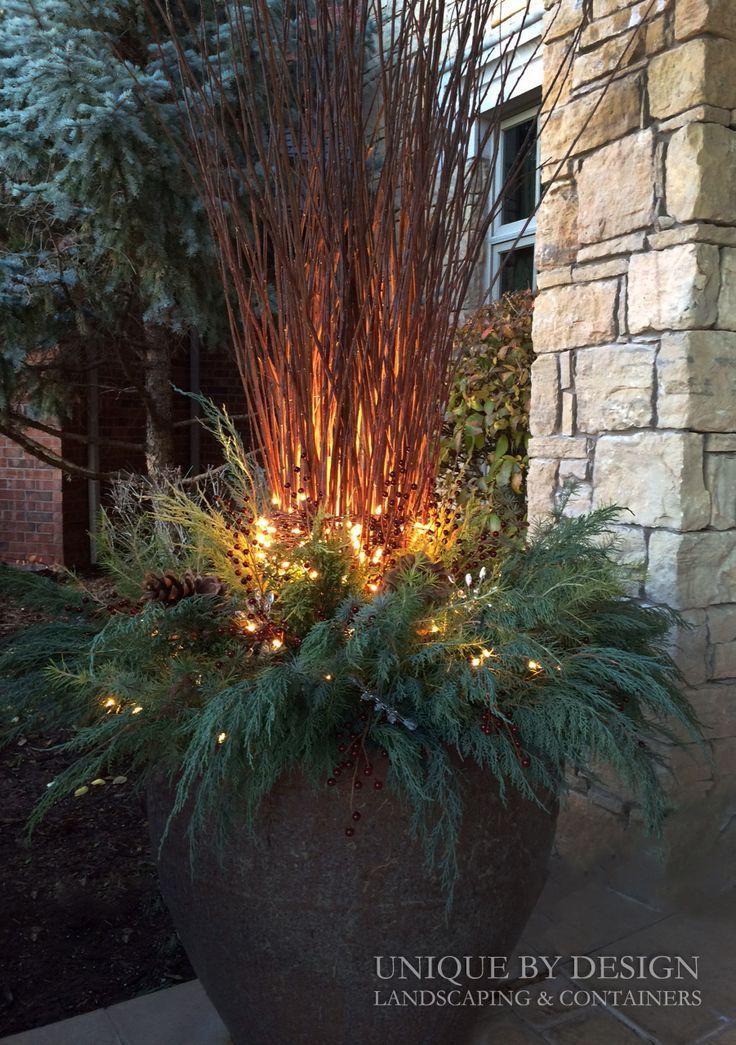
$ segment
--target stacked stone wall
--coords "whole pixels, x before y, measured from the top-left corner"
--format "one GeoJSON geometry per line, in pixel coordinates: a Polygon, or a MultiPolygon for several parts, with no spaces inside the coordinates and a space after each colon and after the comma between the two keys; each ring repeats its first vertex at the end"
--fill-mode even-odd
{"type": "Polygon", "coordinates": [[[547,0],[544,42],[545,82],[556,84],[542,131],[542,179],[545,196],[539,216],[537,251],[539,291],[534,323],[535,361],[531,418],[530,515],[548,514],[566,479],[578,480],[569,512],[617,502],[633,513],[620,530],[623,556],[646,567],[639,596],[680,610],[693,629],[675,637],[678,658],[693,699],[706,723],[715,765],[676,762],[679,784],[705,792],[735,786],[736,752],[736,14],[732,0],[650,0],[629,5],[618,0],[547,0]],[[576,35],[580,46],[571,62],[568,58],[576,35]]]}

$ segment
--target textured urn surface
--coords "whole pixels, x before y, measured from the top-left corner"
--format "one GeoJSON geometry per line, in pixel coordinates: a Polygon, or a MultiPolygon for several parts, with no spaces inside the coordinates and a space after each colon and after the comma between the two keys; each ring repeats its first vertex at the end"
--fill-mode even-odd
{"type": "MultiPolygon", "coordinates": [[[[262,807],[255,835],[239,829],[220,863],[211,844],[203,839],[191,870],[185,814],[173,824],[159,856],[161,888],[195,970],[232,1036],[234,1045],[395,1045],[462,1045],[483,1010],[468,1008],[375,1006],[375,990],[386,1000],[392,991],[449,987],[448,983],[377,978],[375,956],[387,956],[381,972],[390,973],[390,957],[510,955],[542,888],[555,829],[556,805],[546,812],[511,791],[504,807],[491,775],[474,767],[470,770],[458,853],[460,872],[449,922],[445,917],[445,898],[437,880],[427,875],[422,847],[409,831],[410,810],[385,789],[377,793],[368,779],[353,807],[363,814],[355,825],[351,818],[349,781],[317,793],[300,777],[282,780],[262,807]],[[353,838],[345,837],[346,826],[356,827],[353,838]]],[[[164,786],[149,789],[149,820],[156,849],[172,798],[164,786]]],[[[493,985],[487,980],[468,983],[471,988],[491,989],[493,985]]]]}

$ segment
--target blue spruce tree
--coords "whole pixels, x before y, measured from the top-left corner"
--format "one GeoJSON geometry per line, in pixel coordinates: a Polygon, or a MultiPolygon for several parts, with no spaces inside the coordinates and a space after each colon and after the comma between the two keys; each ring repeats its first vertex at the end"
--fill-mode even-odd
{"type": "Polygon", "coordinates": [[[140,394],[147,415],[146,454],[149,471],[172,462],[171,357],[187,343],[187,332],[195,328],[213,341],[226,337],[221,285],[205,213],[179,153],[177,106],[143,2],[126,0],[113,4],[91,0],[16,0],[5,5],[0,22],[0,429],[33,451],[42,449],[27,434],[26,421],[43,428],[40,417],[68,412],[93,366],[113,360],[140,394]]]}

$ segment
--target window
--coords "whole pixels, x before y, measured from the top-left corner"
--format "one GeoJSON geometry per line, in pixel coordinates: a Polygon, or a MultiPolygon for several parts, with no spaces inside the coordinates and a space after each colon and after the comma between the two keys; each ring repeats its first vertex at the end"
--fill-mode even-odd
{"type": "Polygon", "coordinates": [[[487,285],[492,287],[492,297],[497,298],[509,291],[535,286],[534,237],[536,229],[536,210],[539,198],[539,173],[537,135],[537,109],[515,114],[501,123],[494,180],[494,197],[500,195],[505,185],[501,202],[491,228],[488,255],[487,285]]]}

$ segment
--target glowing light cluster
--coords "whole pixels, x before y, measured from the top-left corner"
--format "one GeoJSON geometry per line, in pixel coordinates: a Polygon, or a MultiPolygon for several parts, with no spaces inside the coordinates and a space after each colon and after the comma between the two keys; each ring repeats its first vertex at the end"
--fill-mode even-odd
{"type": "Polygon", "coordinates": [[[485,661],[493,656],[493,651],[485,648],[481,650],[479,655],[473,656],[470,660],[471,666],[475,668],[480,667],[485,661]]]}

